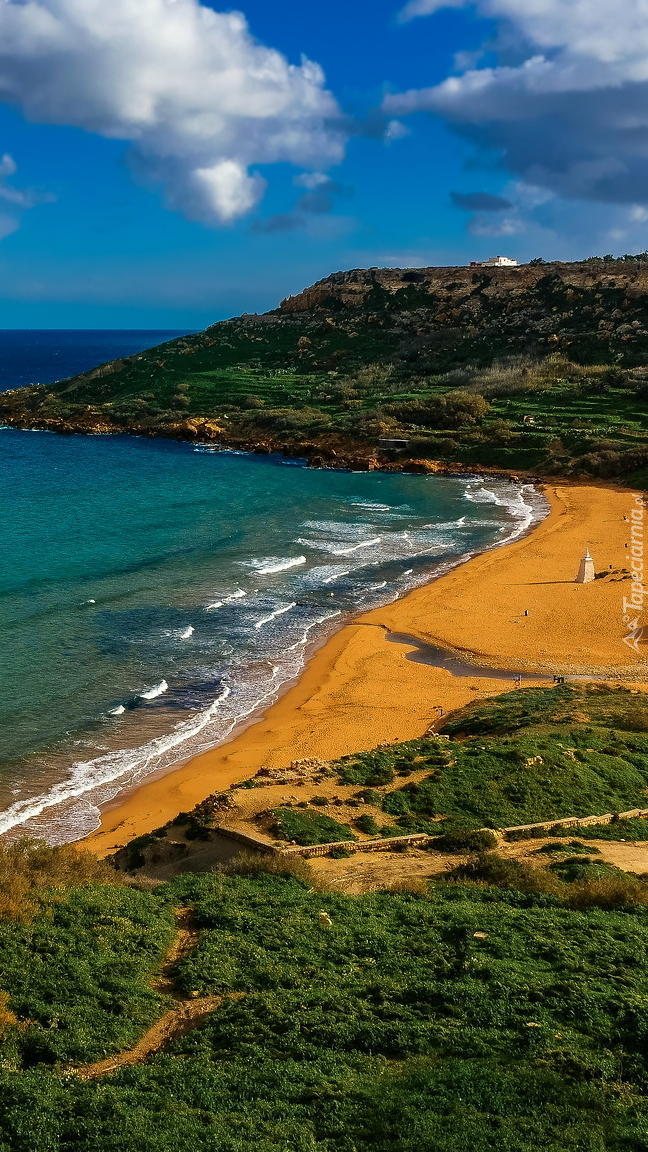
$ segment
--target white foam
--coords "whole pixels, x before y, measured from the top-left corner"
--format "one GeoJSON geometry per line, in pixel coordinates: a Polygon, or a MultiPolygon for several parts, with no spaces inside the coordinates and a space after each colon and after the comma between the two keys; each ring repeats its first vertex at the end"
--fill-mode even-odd
{"type": "Polygon", "coordinates": [[[163,679],[159,684],[154,686],[139,694],[140,699],[149,700],[154,699],[168,690],[168,683],[163,679]]]}
{"type": "Polygon", "coordinates": [[[234,603],[239,599],[247,596],[247,592],[239,587],[236,591],[226,596],[221,600],[212,603],[206,606],[205,610],[208,611],[218,609],[226,605],[234,603]]]}
{"type": "Polygon", "coordinates": [[[179,639],[187,639],[191,637],[194,632],[194,626],[189,626],[183,630],[180,634],[179,639]]]}
{"type": "Polygon", "coordinates": [[[343,540],[355,540],[370,533],[375,531],[375,527],[370,523],[338,521],[307,521],[302,523],[302,527],[308,528],[329,537],[336,536],[343,540]]]}
{"type": "Polygon", "coordinates": [[[372,539],[361,542],[354,546],[343,549],[338,549],[333,551],[333,555],[345,555],[350,554],[364,548],[376,546],[380,543],[382,538],[379,536],[372,539]]]}
{"type": "Polygon", "coordinates": [[[254,624],[254,629],[259,629],[265,624],[270,622],[274,619],[286,613],[296,606],[296,602],[291,603],[279,608],[274,611],[254,624]]]}
{"type": "MultiPolygon", "coordinates": [[[[29,821],[28,834],[45,836],[52,842],[63,842],[88,834],[99,822],[98,807],[126,787],[134,787],[152,772],[159,772],[222,741],[236,725],[274,697],[283,686],[299,674],[311,635],[323,636],[342,611],[323,608],[301,627],[301,614],[295,613],[288,627],[295,643],[283,643],[284,630],[270,628],[254,642],[272,658],[266,663],[243,668],[227,688],[207,708],[176,725],[172,732],[137,747],[104,754],[86,763],[75,763],[65,780],[41,796],[13,803],[11,808],[0,815],[0,833],[29,821]]],[[[314,538],[303,545],[340,556],[357,553],[350,570],[331,563],[318,569],[313,567],[285,581],[307,583],[311,577],[323,585],[384,561],[441,552],[455,546],[450,529],[465,527],[466,516],[447,525],[411,528],[408,536],[386,532],[377,537],[358,539],[380,530],[388,504],[369,510],[366,502],[357,502],[369,518],[375,511],[377,524],[348,524],[331,521],[309,521],[314,538]],[[438,539],[445,530],[443,545],[438,539]]],[[[509,535],[523,532],[534,512],[526,489],[477,479],[467,482],[466,497],[476,504],[506,507],[510,520],[502,529],[502,520],[481,520],[477,508],[469,526],[495,525],[509,535]]],[[[469,558],[469,552],[458,557],[453,555],[445,564],[422,565],[420,570],[406,569],[401,580],[364,585],[368,602],[385,603],[407,588],[419,586],[469,558]]],[[[241,562],[259,574],[271,574],[307,564],[305,555],[290,558],[270,557],[241,562]]],[[[252,627],[256,631],[296,605],[285,603],[269,612],[268,600],[249,604],[254,616],[266,609],[266,615],[252,627]]],[[[207,610],[235,602],[249,594],[241,588],[207,606],[207,610]]],[[[150,700],[169,688],[165,681],[141,694],[141,700],[150,700]]],[[[492,548],[507,542],[491,531],[492,548]]],[[[121,704],[108,714],[119,715],[125,710],[121,704]]],[[[422,517],[412,516],[412,524],[419,525],[422,517]]]]}
{"type": "Polygon", "coordinates": [[[241,562],[247,566],[253,567],[256,571],[258,575],[265,575],[274,574],[288,569],[306,564],[306,557],[302,555],[294,558],[269,558],[258,560],[253,560],[241,562]]]}
{"type": "Polygon", "coordinates": [[[351,570],[341,570],[323,580],[323,583],[327,584],[336,580],[344,576],[349,575],[351,570]]]}
{"type": "Polygon", "coordinates": [[[177,747],[206,726],[213,717],[217,709],[230,694],[230,689],[226,686],[210,707],[190,720],[178,725],[172,733],[152,740],[134,749],[112,752],[88,762],[77,762],[71,767],[69,779],[54,786],[46,794],[23,801],[17,802],[0,814],[0,836],[14,827],[38,816],[46,810],[110,785],[119,785],[110,790],[110,798],[125,784],[134,782],[133,778],[152,770],[162,755],[177,747]]]}
{"type": "Polygon", "coordinates": [[[109,709],[107,714],[111,716],[117,716],[122,714],[125,712],[125,708],[123,705],[119,705],[112,709],[109,709]]]}

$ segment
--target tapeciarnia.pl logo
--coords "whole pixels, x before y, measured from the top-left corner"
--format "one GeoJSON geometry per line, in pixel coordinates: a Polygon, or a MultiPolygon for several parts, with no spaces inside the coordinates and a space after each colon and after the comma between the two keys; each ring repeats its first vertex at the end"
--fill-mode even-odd
{"type": "Polygon", "coordinates": [[[639,622],[646,593],[644,582],[644,523],[646,507],[643,495],[636,493],[630,515],[630,531],[629,552],[625,559],[630,561],[630,570],[632,579],[630,599],[623,597],[623,623],[628,630],[622,642],[639,653],[639,643],[643,636],[644,629],[639,622]]]}

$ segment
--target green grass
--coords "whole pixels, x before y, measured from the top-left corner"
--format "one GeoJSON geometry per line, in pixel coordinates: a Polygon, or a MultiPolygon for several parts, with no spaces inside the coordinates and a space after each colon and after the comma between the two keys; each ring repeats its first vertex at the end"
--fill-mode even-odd
{"type": "Polygon", "coordinates": [[[322,813],[285,808],[273,809],[274,824],[272,830],[274,835],[279,839],[293,842],[304,846],[349,841],[357,839],[349,826],[341,823],[322,813]]]}
{"type": "MultiPolygon", "coordinates": [[[[444,730],[452,739],[441,747],[436,739],[424,738],[343,758],[336,766],[341,783],[372,783],[381,787],[383,811],[391,816],[402,831],[422,831],[438,835],[440,826],[432,820],[443,816],[455,827],[509,827],[570,816],[596,815],[644,806],[648,788],[648,758],[647,713],[642,699],[629,690],[561,685],[551,688],[522,689],[467,708],[446,724],[444,730]],[[397,772],[425,774],[399,788],[392,788],[397,772]]],[[[639,836],[644,825],[638,822],[639,836]]]]}
{"type": "Polygon", "coordinates": [[[173,935],[173,918],[162,902],[152,902],[146,894],[124,887],[91,886],[85,889],[70,889],[51,901],[45,901],[41,912],[29,923],[0,923],[0,985],[9,995],[10,1009],[28,1023],[10,1040],[10,1054],[19,1066],[90,1061],[130,1046],[162,1011],[163,999],[150,988],[149,979],[168,949],[173,935]]]}
{"type": "Polygon", "coordinates": [[[181,1146],[197,1152],[415,1152],[493,1152],[630,1152],[644,1148],[648,1131],[646,1039],[648,916],[645,910],[578,912],[555,906],[547,897],[505,891],[447,886],[426,897],[378,892],[358,898],[310,891],[307,880],[260,874],[243,876],[185,876],[144,899],[152,906],[192,905],[201,928],[201,947],[178,967],[181,986],[211,993],[244,993],[222,1005],[201,1028],[177,1042],[171,1051],[93,1083],[66,1078],[40,1064],[20,1074],[0,1068],[0,1148],[6,1152],[173,1152],[181,1146]],[[319,911],[326,910],[334,925],[329,930],[319,924],[319,911]]]}
{"type": "Polygon", "coordinates": [[[598,854],[599,850],[590,846],[588,846],[576,840],[568,842],[548,843],[535,850],[538,854],[553,855],[561,854],[570,855],[585,855],[598,854]]]}
{"type": "MultiPolygon", "coordinates": [[[[601,855],[577,842],[549,844],[545,869],[483,851],[415,892],[375,891],[354,898],[318,884],[306,861],[249,856],[217,873],[185,874],[149,893],[98,882],[89,863],[47,850],[16,853],[3,864],[17,894],[22,868],[30,904],[8,904],[0,931],[0,1018],[0,1152],[333,1152],[617,1152],[643,1152],[648,1143],[648,883],[600,860],[601,855]],[[151,977],[168,947],[176,907],[191,907],[200,933],[197,949],[179,961],[175,976],[179,990],[225,998],[204,1023],[164,1052],[92,1083],[80,1080],[65,1067],[131,1046],[166,1004],[151,988],[151,977]],[[59,887],[46,886],[49,858],[59,887]]],[[[603,811],[636,804],[648,784],[648,739],[643,697],[604,686],[561,686],[516,691],[466,708],[446,724],[449,741],[425,738],[344,758],[331,768],[390,816],[396,833],[420,824],[439,831],[439,814],[451,847],[479,849],[470,826],[603,811]],[[403,787],[397,773],[412,773],[403,787]]],[[[315,844],[351,838],[351,829],[313,810],[276,809],[287,837],[315,844]]],[[[646,820],[583,829],[583,836],[633,831],[646,820]]]]}

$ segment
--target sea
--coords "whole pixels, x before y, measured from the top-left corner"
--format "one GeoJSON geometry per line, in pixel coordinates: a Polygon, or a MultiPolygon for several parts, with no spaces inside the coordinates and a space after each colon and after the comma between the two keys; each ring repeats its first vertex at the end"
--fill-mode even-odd
{"type": "MultiPolygon", "coordinates": [[[[521,536],[546,510],[543,498],[528,484],[468,475],[448,477],[309,469],[304,461],[259,456],[202,445],[124,436],[71,436],[0,428],[2,555],[0,570],[0,834],[39,836],[54,844],[78,840],[98,826],[101,806],[137,784],[217,744],[278,697],[299,674],[311,650],[357,612],[392,601],[476,554],[521,536]]],[[[0,348],[12,348],[2,367],[0,388],[37,380],[48,382],[178,334],[169,332],[19,333],[0,334],[0,348]]]]}

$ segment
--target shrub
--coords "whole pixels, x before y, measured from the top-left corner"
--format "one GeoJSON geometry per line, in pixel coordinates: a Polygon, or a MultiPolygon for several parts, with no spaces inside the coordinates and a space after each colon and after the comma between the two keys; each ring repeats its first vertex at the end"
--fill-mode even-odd
{"type": "Polygon", "coordinates": [[[516,890],[527,893],[539,893],[556,894],[561,890],[559,881],[542,869],[535,869],[520,861],[501,857],[493,852],[483,852],[457,867],[439,880],[444,881],[448,879],[458,882],[464,881],[490,885],[494,887],[516,890]]]}
{"type": "Polygon", "coordinates": [[[549,866],[549,870],[559,876],[563,882],[570,884],[576,881],[589,880],[597,880],[605,878],[606,874],[618,874],[619,870],[603,861],[596,861],[587,856],[579,856],[575,857],[570,857],[553,861],[549,866]]]}
{"type": "Polygon", "coordinates": [[[250,853],[243,852],[225,864],[219,865],[213,870],[224,875],[253,877],[257,875],[286,876],[294,877],[310,887],[316,886],[317,878],[309,864],[302,857],[290,857],[282,855],[256,852],[250,853]]]}
{"type": "Polygon", "coordinates": [[[356,798],[362,800],[367,804],[374,806],[378,806],[381,804],[382,798],[381,794],[374,790],[369,788],[366,788],[356,794],[356,798]]]}
{"type": "Polygon", "coordinates": [[[340,782],[344,784],[364,784],[376,787],[391,783],[394,778],[394,772],[391,762],[391,757],[382,755],[378,752],[371,752],[360,755],[350,763],[344,762],[340,765],[339,774],[340,782]]]}
{"type": "Polygon", "coordinates": [[[0,920],[30,920],[39,908],[39,898],[48,892],[51,897],[57,890],[83,887],[97,883],[116,885],[123,884],[123,877],[110,866],[89,853],[68,845],[52,847],[36,839],[24,838],[9,844],[0,846],[0,920]]]}
{"type": "Polygon", "coordinates": [[[600,854],[598,848],[589,847],[576,840],[572,840],[568,844],[563,842],[548,843],[535,850],[535,852],[550,855],[563,853],[564,854],[583,854],[587,855],[600,854]]]}
{"type": "Polygon", "coordinates": [[[369,835],[374,835],[379,832],[379,827],[375,819],[369,814],[364,814],[355,821],[356,827],[362,833],[369,835]]]}
{"type": "Polygon", "coordinates": [[[648,906],[648,884],[640,878],[619,872],[613,875],[580,879],[570,885],[564,902],[572,909],[586,909],[592,907],[612,910],[633,906],[648,906]]]}
{"type": "Polygon", "coordinates": [[[460,854],[465,853],[482,852],[497,845],[497,838],[493,832],[487,830],[458,828],[452,831],[436,837],[430,847],[437,851],[460,854]]]}

